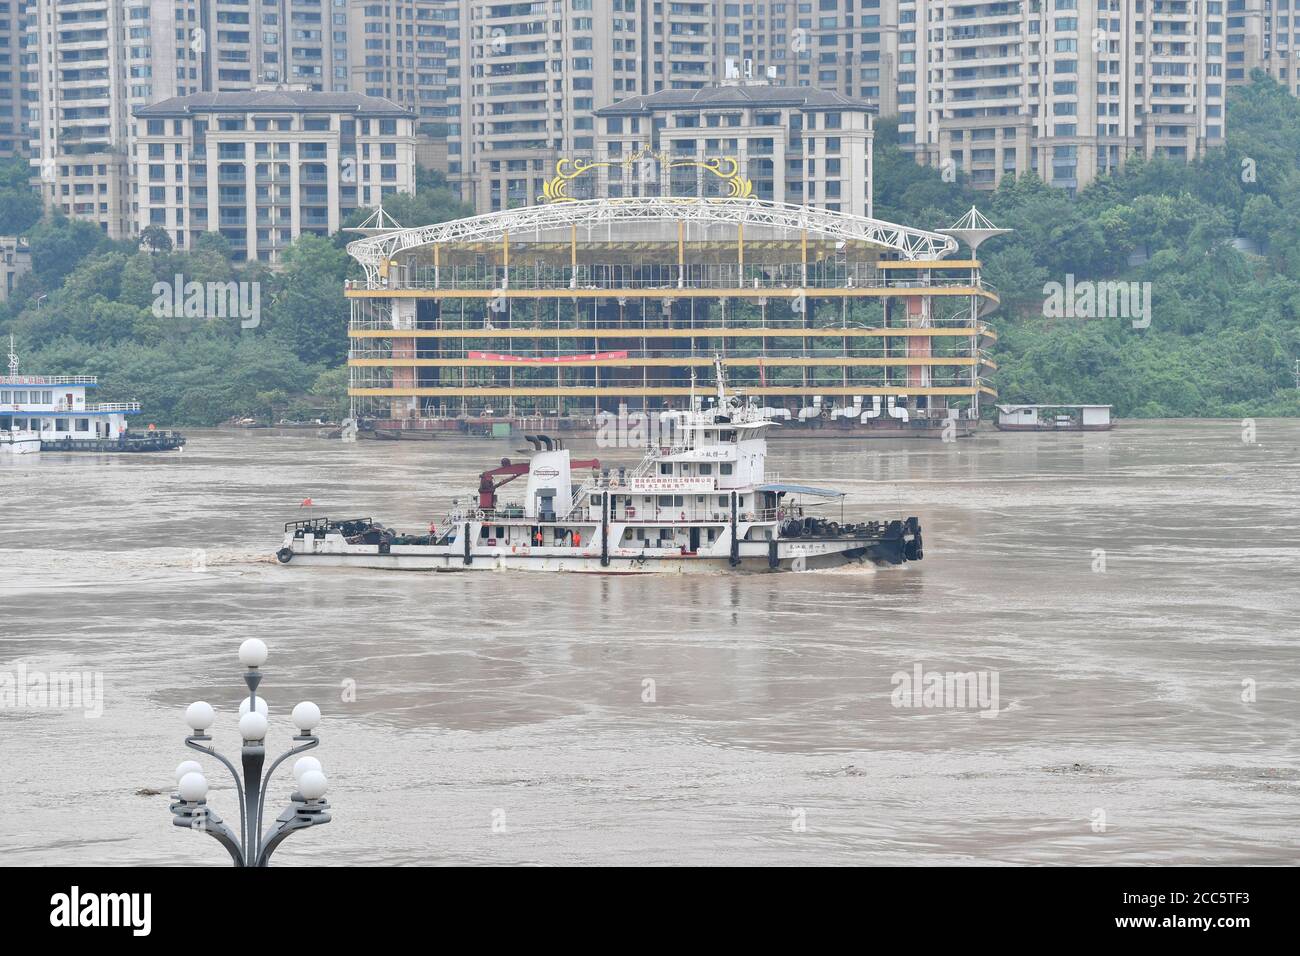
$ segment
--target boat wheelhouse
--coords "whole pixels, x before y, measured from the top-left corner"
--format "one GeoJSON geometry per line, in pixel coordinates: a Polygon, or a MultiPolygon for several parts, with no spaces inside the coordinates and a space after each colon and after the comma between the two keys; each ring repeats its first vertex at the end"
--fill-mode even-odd
{"type": "Polygon", "coordinates": [[[455,501],[444,521],[432,523],[427,533],[403,534],[367,518],[337,521],[326,518],[289,522],[277,558],[282,562],[420,570],[524,569],[603,572],[804,570],[853,563],[899,564],[922,558],[921,532],[917,518],[851,523],[818,509],[845,496],[837,491],[778,481],[766,475],[766,431],[775,425],[759,409],[726,392],[721,361],[717,361],[718,395],[712,407],[662,413],[662,436],[634,468],[603,468],[597,459],[574,460],[562,441],[543,435],[527,436],[532,449],[526,462],[505,460],[480,475],[477,496],[465,502],[455,501]],[[500,489],[521,477],[526,479],[522,498],[504,502],[500,489]]]}

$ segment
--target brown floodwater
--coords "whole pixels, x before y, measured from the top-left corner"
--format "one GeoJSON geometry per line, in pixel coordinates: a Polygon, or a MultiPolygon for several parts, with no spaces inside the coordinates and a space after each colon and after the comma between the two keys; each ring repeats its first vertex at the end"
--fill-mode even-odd
{"type": "MultiPolygon", "coordinates": [[[[184,453],[132,456],[49,454],[0,460],[0,674],[75,672],[102,679],[102,715],[53,706],[0,706],[0,861],[10,864],[226,864],[217,842],[169,825],[171,768],[194,754],[184,748],[183,707],[201,697],[217,707],[217,746],[235,752],[241,640],[260,636],[271,647],[261,691],[271,704],[271,749],[287,744],[290,707],[304,697],[318,702],[334,823],[288,839],[276,862],[566,864],[1294,863],[1300,853],[1300,520],[1300,421],[1260,419],[1251,445],[1238,421],[1124,422],[1110,434],[981,434],[970,441],[772,441],[768,473],[845,490],[848,515],[922,518],[926,559],[909,567],[792,574],[611,577],[510,572],[431,574],[280,566],[272,560],[284,522],[307,516],[370,516],[403,530],[422,529],[518,443],[487,440],[345,444],[298,432],[195,430],[184,453]],[[974,671],[997,679],[997,706],[894,707],[895,674],[974,671]]],[[[218,811],[237,821],[233,784],[205,757],[218,811]]],[[[289,791],[283,771],[272,784],[269,818],[289,791]]]]}

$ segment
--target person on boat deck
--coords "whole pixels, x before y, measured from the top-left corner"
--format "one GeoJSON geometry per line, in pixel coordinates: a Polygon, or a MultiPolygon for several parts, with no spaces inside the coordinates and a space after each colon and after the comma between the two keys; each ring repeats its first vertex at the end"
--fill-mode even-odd
{"type": "Polygon", "coordinates": [[[573,547],[577,548],[581,546],[581,536],[580,531],[575,530],[573,533],[573,547]]]}
{"type": "Polygon", "coordinates": [[[543,535],[542,531],[539,526],[535,531],[534,537],[534,541],[537,546],[541,546],[543,543],[543,535]]]}

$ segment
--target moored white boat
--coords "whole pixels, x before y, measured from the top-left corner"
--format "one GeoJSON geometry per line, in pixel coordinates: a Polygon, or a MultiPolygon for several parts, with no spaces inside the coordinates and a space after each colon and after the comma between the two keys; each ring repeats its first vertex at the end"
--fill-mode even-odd
{"type": "Polygon", "coordinates": [[[766,429],[774,425],[760,410],[726,393],[721,362],[717,361],[717,402],[708,409],[663,413],[671,438],[654,446],[633,470],[601,468],[598,460],[575,461],[561,443],[546,436],[527,436],[534,449],[526,462],[505,460],[482,474],[473,506],[454,505],[444,521],[431,524],[427,533],[403,534],[367,518],[340,520],[321,518],[287,523],[277,558],[281,563],[445,571],[508,569],[616,573],[808,570],[854,563],[898,564],[922,559],[921,531],[917,518],[848,522],[823,516],[805,500],[827,501],[844,497],[837,491],[765,479],[766,429]],[[522,501],[502,503],[497,490],[519,477],[527,478],[522,501]]]}
{"type": "Polygon", "coordinates": [[[0,454],[11,454],[15,455],[35,453],[41,451],[41,439],[39,433],[28,430],[22,430],[0,429],[0,454]]]}

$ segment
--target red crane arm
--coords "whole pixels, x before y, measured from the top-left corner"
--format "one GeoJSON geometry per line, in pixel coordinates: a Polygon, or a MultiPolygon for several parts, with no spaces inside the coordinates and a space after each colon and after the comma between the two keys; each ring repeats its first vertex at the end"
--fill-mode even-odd
{"type": "MultiPolygon", "coordinates": [[[[511,464],[508,459],[502,459],[501,465],[480,474],[479,507],[483,509],[495,508],[497,489],[516,478],[529,472],[530,462],[511,464]]],[[[597,470],[601,467],[598,458],[588,460],[571,461],[570,470],[589,468],[597,470]]]]}

